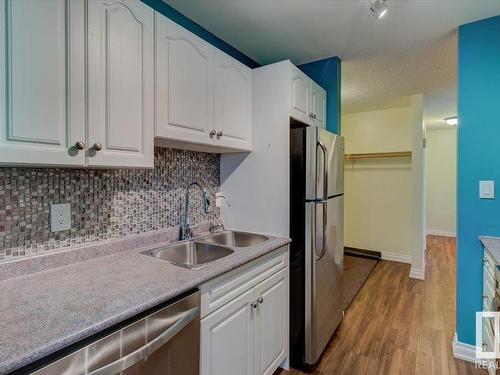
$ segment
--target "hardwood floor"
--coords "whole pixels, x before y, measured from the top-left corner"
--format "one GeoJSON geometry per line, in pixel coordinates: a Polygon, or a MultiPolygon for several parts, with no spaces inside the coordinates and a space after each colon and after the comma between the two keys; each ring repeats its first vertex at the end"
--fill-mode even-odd
{"type": "MultiPolygon", "coordinates": [[[[415,280],[408,277],[410,265],[387,261],[380,261],[347,311],[345,316],[314,374],[319,375],[336,374],[371,375],[408,374],[423,375],[434,374],[438,375],[453,374],[487,374],[485,370],[476,369],[474,364],[459,360],[453,357],[451,344],[455,330],[455,239],[429,235],[427,242],[426,281],[415,280]]],[[[275,374],[299,375],[301,372],[294,370],[289,371],[279,370],[275,374]]]]}

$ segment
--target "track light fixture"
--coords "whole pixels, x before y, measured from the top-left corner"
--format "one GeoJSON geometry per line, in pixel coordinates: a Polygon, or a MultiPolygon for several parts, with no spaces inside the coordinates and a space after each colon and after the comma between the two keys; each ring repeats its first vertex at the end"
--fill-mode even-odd
{"type": "Polygon", "coordinates": [[[385,16],[388,10],[388,8],[385,0],[370,0],[370,10],[372,14],[375,18],[380,19],[385,16]]]}

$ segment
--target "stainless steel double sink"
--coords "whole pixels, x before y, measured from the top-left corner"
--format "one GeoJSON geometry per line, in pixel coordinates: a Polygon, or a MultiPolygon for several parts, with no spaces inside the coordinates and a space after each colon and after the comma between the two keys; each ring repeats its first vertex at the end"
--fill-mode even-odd
{"type": "Polygon", "coordinates": [[[145,251],[142,254],[156,258],[172,264],[191,269],[200,268],[212,262],[225,257],[234,253],[234,248],[243,248],[258,245],[270,239],[263,235],[237,231],[224,231],[196,239],[183,241],[170,244],[151,250],[145,251]]]}

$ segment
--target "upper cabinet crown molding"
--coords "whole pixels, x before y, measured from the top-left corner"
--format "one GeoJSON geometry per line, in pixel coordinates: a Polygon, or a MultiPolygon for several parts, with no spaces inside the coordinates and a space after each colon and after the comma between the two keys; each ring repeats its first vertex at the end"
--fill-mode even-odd
{"type": "Polygon", "coordinates": [[[140,0],[22,0],[0,0],[0,47],[3,53],[0,62],[0,163],[4,165],[24,165],[114,167],[153,167],[154,107],[153,74],[154,60],[154,11],[140,0]],[[87,25],[85,15],[88,10],[87,25]]]}
{"type": "Polygon", "coordinates": [[[167,146],[214,152],[250,151],[252,139],[252,70],[160,14],[156,14],[156,130],[157,144],[167,146]]]}

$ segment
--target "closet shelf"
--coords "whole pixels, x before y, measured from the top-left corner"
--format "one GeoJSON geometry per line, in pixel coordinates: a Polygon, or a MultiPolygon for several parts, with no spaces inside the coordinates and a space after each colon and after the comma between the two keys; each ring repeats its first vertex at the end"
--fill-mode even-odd
{"type": "Polygon", "coordinates": [[[369,153],[361,153],[345,154],[345,160],[367,159],[380,158],[400,158],[411,157],[413,152],[409,151],[401,151],[399,152],[391,152],[369,153]]]}

